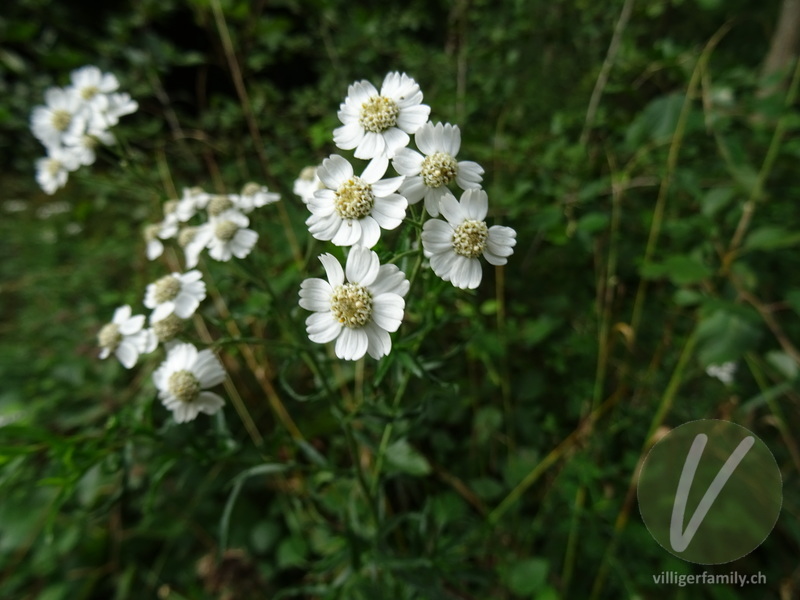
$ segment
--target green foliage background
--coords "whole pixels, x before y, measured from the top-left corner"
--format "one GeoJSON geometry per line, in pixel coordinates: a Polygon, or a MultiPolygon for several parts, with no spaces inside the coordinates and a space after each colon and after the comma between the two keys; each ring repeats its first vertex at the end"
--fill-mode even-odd
{"type": "Polygon", "coordinates": [[[622,8],[622,2],[446,1],[381,3],[211,0],[105,3],[18,0],[4,7],[0,22],[0,155],[3,161],[0,281],[0,598],[464,598],[796,598],[800,592],[798,401],[800,190],[800,112],[786,72],[769,86],[758,78],[778,13],[774,4],[735,0],[644,0],[634,3],[595,116],[587,123],[587,109],[622,8]],[[295,307],[299,282],[320,272],[315,258],[323,249],[304,232],[305,207],[290,192],[299,171],[334,152],[331,136],[348,83],[365,78],[377,83],[391,70],[405,71],[420,83],[434,120],[454,122],[463,130],[462,156],[483,164],[493,220],[517,229],[516,253],[501,271],[486,267],[477,293],[459,291],[423,272],[429,295],[411,303],[391,356],[356,367],[323,358],[336,372],[341,405],[320,396],[321,381],[298,356],[278,316],[299,324],[306,315],[295,307]],[[307,259],[298,270],[276,211],[253,221],[261,240],[240,271],[209,264],[210,277],[231,312],[303,438],[294,437],[274,411],[218,306],[206,300],[203,313],[258,436],[248,431],[230,403],[218,417],[176,426],[156,398],[150,375],[161,359],[152,355],[132,371],[97,360],[96,333],[121,303],[139,306],[144,289],[166,266],[147,262],[139,228],[158,217],[161,203],[187,186],[233,191],[253,179],[278,192],[307,259]],[[755,431],[773,451],[784,478],[784,511],[763,546],[733,564],[703,567],[677,560],[653,541],[637,513],[634,472],[649,443],[668,428],[699,418],[731,419],[755,431]],[[67,202],[66,212],[43,218],[54,201],[36,188],[32,163],[43,151],[28,130],[28,117],[48,86],[66,84],[69,72],[87,63],[115,73],[141,109],[114,129],[136,160],[102,162],[76,173],[54,199],[67,202]],[[766,587],[695,586],[665,591],[651,577],[663,571],[766,574],[766,587]],[[738,362],[735,384],[727,387],[704,373],[709,363],[738,362]],[[372,471],[387,430],[384,467],[366,495],[356,466],[372,471]],[[239,68],[261,141],[253,137],[234,78],[239,68]],[[225,52],[219,14],[229,30],[235,57],[225,52]]]}

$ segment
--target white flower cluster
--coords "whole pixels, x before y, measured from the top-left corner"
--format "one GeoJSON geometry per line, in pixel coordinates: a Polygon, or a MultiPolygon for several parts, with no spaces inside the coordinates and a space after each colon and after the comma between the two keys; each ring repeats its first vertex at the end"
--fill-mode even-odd
{"type": "Polygon", "coordinates": [[[173,273],[163,277],[147,286],[143,304],[152,311],[149,320],[150,327],[145,328],[145,315],[131,315],[131,307],[126,305],[116,309],[111,323],[106,324],[98,333],[98,343],[101,349],[100,358],[107,358],[112,352],[126,368],[131,369],[138,360],[139,355],[153,352],[160,342],[167,351],[166,359],[152,376],[164,406],[172,412],[176,421],[180,423],[192,420],[200,413],[213,414],[223,406],[224,402],[218,395],[204,390],[223,382],[225,375],[224,369],[211,350],[198,351],[192,344],[180,342],[177,338],[185,328],[186,322],[195,312],[206,295],[206,286],[199,271],[193,270],[185,273],[173,273]]]}
{"type": "Polygon", "coordinates": [[[71,86],[49,88],[45,93],[45,105],[34,107],[31,118],[31,130],[46,148],[47,156],[36,161],[36,180],[46,193],[51,194],[66,184],[68,173],[92,164],[96,158],[95,150],[99,144],[110,145],[115,141],[109,129],[118,123],[120,117],[135,112],[139,105],[126,93],[118,93],[119,82],[113,74],[103,73],[96,66],[86,66],[71,72],[71,86]]]}
{"type": "Polygon", "coordinates": [[[144,230],[147,257],[151,260],[158,258],[164,251],[163,240],[176,239],[184,251],[187,268],[193,268],[197,265],[200,253],[207,248],[210,257],[218,261],[229,261],[231,257],[244,258],[251,252],[258,239],[258,233],[248,228],[250,223],[248,216],[253,210],[278,201],[281,195],[269,191],[267,187],[254,183],[247,183],[239,194],[210,194],[199,188],[185,188],[181,199],[168,200],[163,206],[164,216],[161,222],[147,225],[144,230]],[[196,216],[205,214],[205,221],[196,225],[189,224],[196,216]]]}
{"type": "Polygon", "coordinates": [[[353,361],[368,353],[376,359],[388,353],[392,345],[388,333],[396,330],[402,320],[408,281],[395,265],[379,265],[377,253],[370,251],[380,240],[382,230],[394,230],[405,220],[407,207],[424,199],[425,212],[432,217],[424,223],[421,238],[423,251],[436,275],[461,289],[473,289],[479,286],[483,273],[478,259],[481,255],[492,265],[504,265],[516,242],[516,231],[506,226],[487,226],[488,196],[481,188],[483,169],[476,162],[456,160],[461,144],[461,131],[456,125],[429,122],[430,107],[422,103],[423,95],[414,79],[396,72],[387,74],[379,91],[368,80],[352,83],[337,115],[343,125],[333,131],[334,142],[341,150],[354,150],[355,158],[370,161],[358,175],[349,160],[335,153],[316,167],[306,167],[293,187],[311,213],[306,222],[311,236],[338,246],[351,247],[346,266],[347,284],[340,265],[329,253],[320,257],[329,280],[307,279],[300,289],[300,306],[315,312],[305,321],[310,340],[321,343],[336,340],[335,350],[338,357],[353,361]],[[458,201],[449,186],[454,183],[463,191],[458,201]],[[386,177],[390,162],[397,176],[386,177]],[[413,135],[417,150],[407,148],[413,135]]]}

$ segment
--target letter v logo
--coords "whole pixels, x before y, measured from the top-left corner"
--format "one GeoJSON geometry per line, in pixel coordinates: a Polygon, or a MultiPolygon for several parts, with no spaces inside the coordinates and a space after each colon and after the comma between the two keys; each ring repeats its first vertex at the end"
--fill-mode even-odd
{"type": "Polygon", "coordinates": [[[686,506],[694,477],[701,458],[708,440],[708,436],[701,433],[695,437],[683,466],[675,498],[670,525],[670,544],[677,553],[685,551],[721,491],[736,469],[755,443],[755,439],[752,435],[744,438],[728,458],[706,491],[690,519],[685,531],[682,531],[686,506]]]}

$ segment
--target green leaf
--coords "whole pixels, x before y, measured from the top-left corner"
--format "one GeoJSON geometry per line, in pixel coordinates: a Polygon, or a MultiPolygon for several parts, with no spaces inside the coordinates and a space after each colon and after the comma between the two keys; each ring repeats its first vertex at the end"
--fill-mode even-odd
{"type": "Polygon", "coordinates": [[[714,217],[716,213],[723,209],[732,201],[735,196],[735,190],[730,187],[721,187],[710,190],[700,201],[701,209],[702,214],[708,217],[714,217]]]}
{"type": "Polygon", "coordinates": [[[519,561],[511,565],[507,570],[504,579],[510,590],[516,594],[523,596],[529,596],[536,593],[545,586],[549,569],[549,562],[542,558],[527,558],[519,561]]]}
{"type": "Polygon", "coordinates": [[[774,350],[767,353],[765,357],[766,361],[779,372],[788,380],[793,380],[797,377],[799,368],[797,362],[790,356],[782,351],[774,350]]]}
{"type": "Polygon", "coordinates": [[[744,248],[748,250],[768,250],[789,247],[800,243],[800,232],[787,230],[781,227],[775,226],[766,226],[758,229],[750,233],[744,244],[744,248]]]}
{"type": "Polygon", "coordinates": [[[707,278],[712,274],[712,270],[698,260],[688,255],[675,255],[667,258],[663,263],[659,264],[649,263],[642,266],[641,271],[642,278],[651,279],[659,279],[663,277],[669,278],[672,283],[679,286],[697,283],[707,278]]]}
{"type": "Polygon", "coordinates": [[[740,315],[723,309],[714,312],[702,320],[698,326],[698,357],[703,367],[737,360],[754,346],[760,337],[760,329],[740,315]]]}
{"type": "Polygon", "coordinates": [[[414,476],[423,476],[428,475],[431,471],[430,465],[425,457],[411,446],[406,439],[401,439],[391,445],[387,448],[386,455],[387,464],[395,470],[404,473],[414,476]]]}

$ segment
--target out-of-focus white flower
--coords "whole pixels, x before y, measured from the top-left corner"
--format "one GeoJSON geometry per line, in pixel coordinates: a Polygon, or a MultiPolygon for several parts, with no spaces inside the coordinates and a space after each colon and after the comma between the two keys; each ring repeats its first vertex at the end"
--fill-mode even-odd
{"type": "Polygon", "coordinates": [[[211,415],[217,412],[224,404],[224,400],[217,394],[206,390],[222,383],[225,378],[225,372],[219,360],[210,349],[199,351],[192,344],[180,343],[173,346],[168,352],[166,359],[153,374],[153,380],[158,390],[163,405],[172,412],[176,422],[181,423],[195,419],[200,412],[211,415]]]}
{"type": "Polygon", "coordinates": [[[105,111],[109,105],[109,100],[107,95],[117,90],[120,84],[114,74],[104,73],[96,66],[88,65],[71,72],[72,89],[70,89],[71,93],[90,107],[94,111],[105,111]]]}
{"type": "Polygon", "coordinates": [[[441,202],[441,212],[446,220],[434,219],[425,222],[421,237],[425,256],[430,259],[430,265],[436,275],[462,289],[474,289],[479,285],[482,278],[482,270],[478,257],[482,255],[491,265],[504,265],[511,254],[516,243],[516,233],[512,228],[496,225],[488,228],[484,220],[488,210],[488,198],[486,192],[482,190],[471,189],[464,192],[460,202],[451,196],[445,196],[441,202]]]}
{"type": "Polygon", "coordinates": [[[239,258],[245,258],[251,251],[258,239],[258,233],[248,228],[249,220],[246,216],[236,210],[230,209],[211,218],[205,227],[204,225],[198,233],[198,243],[205,239],[204,245],[208,248],[211,257],[219,261],[229,261],[233,255],[239,258]]]}
{"type": "Polygon", "coordinates": [[[138,109],[138,103],[131,99],[130,95],[126,93],[114,93],[107,95],[104,109],[95,113],[98,121],[106,127],[112,127],[118,124],[120,117],[136,112],[138,109]]]}
{"type": "Polygon", "coordinates": [[[56,190],[64,186],[68,179],[68,173],[75,170],[79,165],[78,158],[74,153],[62,148],[58,148],[52,147],[48,157],[36,160],[36,181],[45,192],[50,195],[54,194],[56,190]]]}
{"type": "Polygon", "coordinates": [[[306,222],[313,237],[322,240],[330,240],[338,246],[350,246],[358,244],[371,248],[379,241],[381,228],[389,230],[396,228],[403,221],[408,201],[396,192],[402,182],[402,177],[382,179],[389,162],[383,157],[371,160],[361,176],[355,176],[352,165],[338,154],[326,159],[318,170],[318,174],[326,189],[318,190],[307,205],[312,214],[306,222]]]}
{"type": "Polygon", "coordinates": [[[152,352],[158,343],[152,329],[144,329],[145,315],[131,315],[131,307],[127,304],[116,309],[111,323],[106,324],[100,331],[98,335],[98,342],[101,349],[100,358],[105,359],[113,352],[123,366],[129,369],[135,365],[140,354],[152,352]]]}
{"type": "Polygon", "coordinates": [[[212,196],[199,187],[183,188],[182,198],[180,199],[175,211],[178,218],[181,222],[187,222],[200,210],[205,210],[212,196]]]}
{"type": "Polygon", "coordinates": [[[76,127],[64,135],[63,140],[63,144],[68,151],[72,152],[80,165],[88,166],[94,163],[96,159],[96,154],[95,150],[99,144],[106,145],[112,145],[115,141],[114,136],[107,130],[90,124],[89,119],[84,116],[76,117],[76,127]]]}
{"type": "Polygon", "coordinates": [[[324,254],[319,257],[327,274],[328,281],[318,278],[306,279],[301,285],[299,305],[303,308],[314,312],[306,320],[307,332],[311,341],[318,343],[326,343],[336,340],[335,351],[338,357],[345,360],[358,360],[366,353],[377,360],[391,351],[391,339],[389,333],[398,330],[404,315],[404,297],[410,287],[404,273],[394,264],[380,265],[378,255],[364,246],[354,246],[349,253],[344,271],[336,258],[329,254],[324,254]]]}
{"type": "Polygon", "coordinates": [[[299,178],[295,180],[293,187],[293,193],[301,198],[304,204],[308,204],[310,200],[314,198],[314,193],[318,190],[325,188],[317,173],[318,167],[312,166],[304,168],[301,172],[299,178]]]}
{"type": "Polygon", "coordinates": [[[410,140],[409,134],[415,133],[428,119],[430,107],[421,103],[423,96],[418,84],[404,73],[393,72],[386,75],[379,93],[370,82],[363,80],[350,85],[346,99],[340,106],[338,116],[343,125],[333,131],[334,141],[337,147],[347,150],[355,149],[355,158],[370,159],[381,156],[392,158],[397,150],[407,145],[410,140]]]}
{"type": "Polygon", "coordinates": [[[194,270],[182,274],[176,273],[166,276],[147,286],[144,303],[147,308],[153,309],[152,320],[159,321],[174,313],[179,317],[185,319],[191,316],[197,309],[200,303],[206,296],[206,287],[200,271],[194,270]]]}
{"type": "Polygon", "coordinates": [[[34,135],[47,148],[59,147],[63,144],[64,136],[77,130],[76,123],[76,118],[82,111],[84,105],[78,97],[66,90],[54,87],[45,91],[45,105],[34,108],[31,118],[31,128],[34,135]]]}
{"type": "Polygon", "coordinates": [[[250,182],[243,187],[240,194],[232,196],[232,200],[235,207],[243,213],[248,214],[256,208],[262,207],[280,200],[280,194],[269,191],[267,187],[256,183],[250,182]]]}
{"type": "Polygon", "coordinates": [[[709,365],[706,369],[706,374],[709,376],[717,379],[725,385],[730,386],[734,380],[737,368],[737,364],[731,361],[718,365],[709,365]]]}
{"type": "Polygon", "coordinates": [[[415,142],[422,154],[408,148],[399,149],[392,163],[397,172],[406,176],[399,192],[407,198],[409,203],[413,204],[424,198],[426,211],[432,216],[438,216],[441,199],[446,195],[454,196],[447,186],[454,181],[463,190],[481,188],[483,170],[477,163],[470,161],[455,161],[460,148],[461,136],[459,127],[448,124],[438,123],[434,125],[428,121],[415,135],[415,142]]]}

